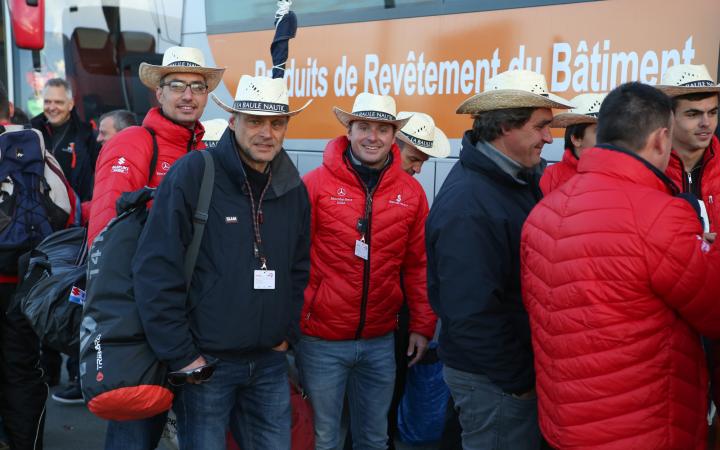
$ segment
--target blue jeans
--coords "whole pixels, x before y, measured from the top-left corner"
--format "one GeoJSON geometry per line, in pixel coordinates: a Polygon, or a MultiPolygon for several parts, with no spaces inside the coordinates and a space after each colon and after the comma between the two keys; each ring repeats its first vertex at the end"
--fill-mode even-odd
{"type": "Polygon", "coordinates": [[[147,419],[128,421],[109,421],[106,433],[105,444],[105,450],[155,450],[157,447],[163,432],[167,419],[167,412],[155,416],[147,419]]]}
{"type": "Polygon", "coordinates": [[[226,446],[226,432],[228,427],[242,450],[263,449],[290,450],[291,415],[289,383],[286,356],[284,352],[269,351],[259,356],[239,361],[217,361],[215,372],[210,380],[201,384],[186,384],[176,390],[173,409],[177,417],[178,438],[180,450],[189,449],[225,450],[226,446]]]}
{"type": "Polygon", "coordinates": [[[394,338],[392,333],[378,338],[363,340],[339,341],[329,341],[307,336],[301,336],[298,359],[302,384],[308,394],[314,410],[316,450],[328,450],[337,448],[340,444],[340,424],[346,387],[350,414],[350,425],[355,449],[386,449],[388,441],[387,432],[387,416],[393,393],[395,376],[394,338]]]}
{"type": "Polygon", "coordinates": [[[444,370],[444,378],[451,391],[462,429],[462,444],[464,450],[505,450],[536,450],[540,448],[541,442],[537,413],[537,399],[535,395],[526,399],[505,393],[486,376],[457,370],[446,366],[444,370]]]}

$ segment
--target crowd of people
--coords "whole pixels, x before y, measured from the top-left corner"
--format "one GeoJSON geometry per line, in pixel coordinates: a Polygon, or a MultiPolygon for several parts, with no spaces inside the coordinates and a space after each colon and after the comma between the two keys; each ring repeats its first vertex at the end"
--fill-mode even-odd
{"type": "MultiPolygon", "coordinates": [[[[242,75],[231,103],[212,94],[223,78],[224,68],[209,67],[200,49],[171,46],[160,65],[142,64],[138,75],[159,102],[139,124],[129,111],[112,111],[99,118],[97,132],[75,114],[70,86],[64,79],[49,79],[43,92],[44,113],[30,120],[82,202],[82,216],[90,245],[115,216],[120,194],[148,187],[157,189],[131,268],[135,301],[149,347],[168,370],[180,449],[225,449],[229,433],[242,449],[290,449],[292,421],[287,355],[290,351],[312,408],[315,449],[343,448],[341,419],[346,410],[353,449],[393,449],[394,417],[407,368],[422,362],[434,340],[451,396],[446,422],[460,423],[443,436],[443,448],[486,449],[595,448],[703,448],[707,447],[711,400],[719,398],[720,340],[720,255],[714,244],[720,212],[712,198],[720,194],[717,121],[719,88],[702,64],[669,67],[657,87],[630,81],[605,94],[582,94],[569,101],[549,92],[544,75],[521,69],[499,73],[456,110],[471,118],[456,162],[430,207],[422,186],[414,177],[427,159],[449,157],[451,144],[427,112],[398,111],[393,97],[366,92],[358,94],[350,110],[334,107],[333,114],[346,132],[326,143],[321,166],[301,177],[282,145],[293,118],[312,104],[291,108],[284,79],[242,75]],[[199,149],[208,152],[215,164],[211,203],[191,280],[186,280],[185,257],[192,239],[205,161],[199,149]],[[546,168],[541,153],[545,144],[553,143],[552,128],[566,129],[563,160],[546,168]],[[227,119],[200,122],[209,97],[230,115],[227,119]]],[[[3,274],[1,287],[3,376],[1,412],[11,449],[40,449],[46,386],[59,383],[62,356],[34,338],[13,296],[19,275],[3,274]]],[[[108,421],[105,449],[156,449],[167,421],[167,411],[147,419],[108,421]]],[[[69,354],[66,363],[70,384],[52,396],[61,403],[82,403],[77,354],[69,354]]],[[[14,112],[6,94],[0,96],[0,126],[9,124],[14,112]]]]}

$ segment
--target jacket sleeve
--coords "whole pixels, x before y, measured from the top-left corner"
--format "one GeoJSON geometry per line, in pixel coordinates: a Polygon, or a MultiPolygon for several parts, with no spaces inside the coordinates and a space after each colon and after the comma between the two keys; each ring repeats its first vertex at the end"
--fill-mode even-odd
{"type": "Polygon", "coordinates": [[[645,237],[647,244],[646,258],[652,288],[665,302],[702,335],[713,338],[720,338],[720,303],[717,296],[720,291],[720,251],[718,244],[710,245],[701,240],[702,227],[690,205],[683,200],[675,198],[664,208],[645,237]]]}
{"type": "Polygon", "coordinates": [[[134,291],[140,317],[149,343],[160,360],[168,363],[170,370],[179,370],[194,361],[200,354],[193,341],[187,318],[187,291],[184,271],[185,253],[192,237],[192,213],[195,202],[191,204],[188,199],[196,199],[199,187],[193,192],[182,185],[183,180],[199,180],[202,174],[190,174],[186,169],[191,158],[185,157],[172,166],[157,190],[151,210],[138,243],[138,249],[133,260],[133,275],[134,291]]]}
{"type": "Polygon", "coordinates": [[[310,236],[311,208],[307,191],[304,184],[302,184],[303,213],[301,220],[301,230],[298,236],[291,271],[292,283],[293,307],[290,328],[287,334],[290,344],[294,346],[298,341],[300,337],[299,323],[304,300],[304,291],[308,283],[310,271],[310,236]]]}
{"type": "Polygon", "coordinates": [[[401,270],[403,275],[403,287],[410,314],[410,322],[409,331],[419,333],[431,340],[434,336],[437,319],[431,308],[428,300],[427,285],[427,258],[425,244],[425,223],[428,213],[428,206],[425,194],[418,185],[420,204],[413,220],[408,238],[407,249],[401,270]]]}
{"type": "Polygon", "coordinates": [[[94,184],[92,206],[88,223],[88,245],[91,245],[95,238],[116,214],[116,202],[121,193],[137,190],[147,184],[150,161],[152,153],[152,141],[149,133],[140,127],[125,131],[120,135],[108,142],[98,158],[94,184]]]}

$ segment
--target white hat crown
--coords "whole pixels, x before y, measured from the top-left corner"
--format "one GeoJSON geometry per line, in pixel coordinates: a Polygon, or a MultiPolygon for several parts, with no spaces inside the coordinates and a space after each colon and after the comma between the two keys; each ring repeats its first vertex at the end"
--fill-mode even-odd
{"type": "Polygon", "coordinates": [[[204,56],[198,48],[174,46],[176,47],[171,47],[166,50],[163,56],[162,66],[173,67],[179,66],[184,67],[205,67],[205,61],[204,56]]]}
{"type": "Polygon", "coordinates": [[[234,100],[233,108],[237,110],[250,111],[255,111],[263,113],[276,113],[285,114],[289,113],[289,104],[287,87],[283,78],[271,78],[263,76],[257,76],[243,75],[241,78],[237,88],[234,100]]]}
{"type": "Polygon", "coordinates": [[[661,84],[668,86],[686,87],[690,88],[697,87],[717,87],[705,65],[701,65],[679,64],[671,67],[667,69],[662,78],[661,84]]]}
{"type": "Polygon", "coordinates": [[[598,116],[603,101],[607,94],[588,93],[581,94],[571,99],[571,102],[575,107],[569,110],[568,113],[579,114],[594,117],[598,116]]]}
{"type": "Polygon", "coordinates": [[[201,122],[205,131],[203,138],[203,142],[209,143],[219,141],[228,126],[227,120],[223,119],[212,119],[201,122]]]}
{"type": "Polygon", "coordinates": [[[514,70],[501,73],[488,80],[485,91],[502,90],[517,90],[524,91],[543,96],[548,96],[549,92],[544,75],[528,70],[514,70]]]}

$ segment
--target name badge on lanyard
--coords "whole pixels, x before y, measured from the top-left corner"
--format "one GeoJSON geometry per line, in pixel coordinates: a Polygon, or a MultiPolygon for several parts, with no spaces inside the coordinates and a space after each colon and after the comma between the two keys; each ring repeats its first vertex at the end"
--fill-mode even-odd
{"type": "Polygon", "coordinates": [[[254,270],[254,289],[259,290],[275,290],[275,270],[261,270],[254,270]]]}

